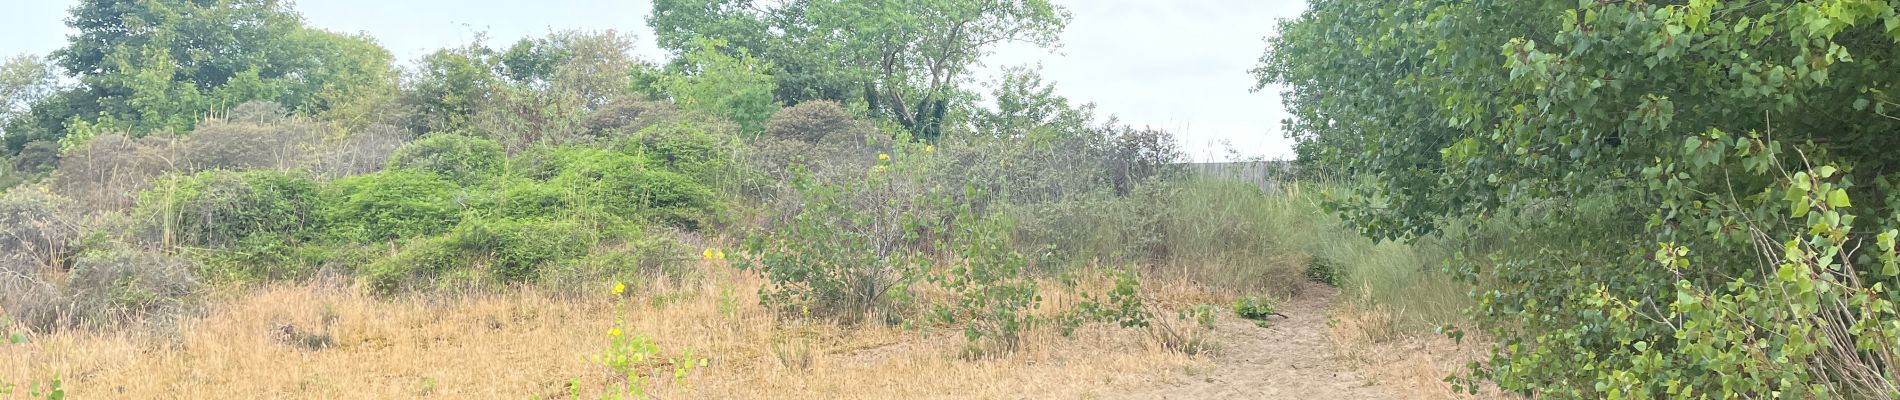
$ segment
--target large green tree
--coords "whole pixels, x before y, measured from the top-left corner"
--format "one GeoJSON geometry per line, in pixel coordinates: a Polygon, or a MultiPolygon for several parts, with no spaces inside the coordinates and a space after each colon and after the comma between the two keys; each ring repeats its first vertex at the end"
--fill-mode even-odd
{"type": "Polygon", "coordinates": [[[57,92],[58,88],[57,76],[53,66],[40,57],[28,55],[19,55],[6,59],[0,66],[0,139],[4,139],[8,148],[16,151],[30,139],[24,132],[14,132],[13,125],[24,126],[30,125],[30,107],[34,104],[43,101],[57,92]]]}
{"type": "Polygon", "coordinates": [[[1066,10],[1046,0],[937,0],[817,1],[659,0],[648,19],[662,48],[681,54],[696,50],[695,38],[721,39],[733,47],[770,61],[776,70],[779,101],[792,105],[805,100],[822,99],[862,104],[878,116],[889,117],[926,140],[940,135],[947,115],[969,95],[960,89],[981,57],[1000,44],[1015,42],[1054,47],[1070,18],[1066,10]]]}
{"type": "Polygon", "coordinates": [[[1501,342],[1492,361],[1474,371],[1509,390],[1554,397],[1900,397],[1894,378],[1900,328],[1892,286],[1900,283],[1893,242],[1900,226],[1900,134],[1893,108],[1900,52],[1900,2],[1871,0],[1757,2],[1691,1],[1519,1],[1483,0],[1374,1],[1314,0],[1302,17],[1284,23],[1257,71],[1263,88],[1280,84],[1293,117],[1286,125],[1307,163],[1369,177],[1363,196],[1335,204],[1345,218],[1380,238],[1419,237],[1473,221],[1483,226],[1508,225],[1517,231],[1454,262],[1454,271],[1481,285],[1473,316],[1501,342]]]}
{"type": "Polygon", "coordinates": [[[79,86],[35,107],[38,114],[66,116],[60,119],[45,118],[32,126],[40,136],[61,137],[73,125],[141,133],[157,130],[187,131],[205,116],[253,100],[275,101],[302,113],[316,114],[340,110],[347,114],[363,114],[374,107],[359,105],[364,101],[384,98],[396,82],[389,53],[365,36],[345,35],[304,27],[302,18],[286,2],[267,0],[84,0],[72,9],[68,25],[76,31],[68,45],[51,56],[63,71],[79,79],[79,86]]]}

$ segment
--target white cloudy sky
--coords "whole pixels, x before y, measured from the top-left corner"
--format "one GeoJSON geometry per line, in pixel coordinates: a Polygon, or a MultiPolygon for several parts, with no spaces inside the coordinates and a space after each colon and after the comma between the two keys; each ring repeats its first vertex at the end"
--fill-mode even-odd
{"type": "MultiPolygon", "coordinates": [[[[1245,156],[1290,157],[1290,143],[1281,135],[1279,122],[1285,115],[1275,90],[1250,93],[1254,79],[1249,73],[1264,49],[1263,38],[1272,33],[1279,19],[1296,17],[1305,7],[1302,0],[1055,0],[1071,9],[1075,19],[1063,36],[1064,46],[1055,52],[1008,46],[987,59],[990,67],[1041,63],[1045,78],[1057,82],[1059,92],[1073,100],[1097,102],[1101,111],[1119,116],[1125,122],[1175,131],[1193,158],[1209,161],[1226,157],[1225,141],[1245,156]]],[[[509,39],[567,29],[614,29],[638,34],[643,40],[638,51],[647,58],[661,57],[643,21],[651,6],[644,0],[306,0],[295,3],[311,25],[335,31],[369,33],[405,61],[436,48],[468,42],[476,32],[486,31],[492,38],[509,39]]],[[[27,53],[44,54],[63,46],[67,29],[62,23],[71,0],[5,0],[7,13],[0,13],[0,56],[27,53]]]]}

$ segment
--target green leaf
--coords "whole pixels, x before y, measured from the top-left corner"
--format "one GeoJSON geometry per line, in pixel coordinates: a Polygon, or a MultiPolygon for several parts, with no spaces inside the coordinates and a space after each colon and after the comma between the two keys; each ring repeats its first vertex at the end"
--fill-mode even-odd
{"type": "Polygon", "coordinates": [[[1851,206],[1849,198],[1845,189],[1835,189],[1834,191],[1830,192],[1827,198],[1827,202],[1830,207],[1839,208],[1846,208],[1851,206]]]}

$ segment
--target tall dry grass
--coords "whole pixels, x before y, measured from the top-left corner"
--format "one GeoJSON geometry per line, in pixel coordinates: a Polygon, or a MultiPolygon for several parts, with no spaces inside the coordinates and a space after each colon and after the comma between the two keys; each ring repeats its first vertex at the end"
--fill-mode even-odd
{"type": "MultiPolygon", "coordinates": [[[[708,363],[677,384],[664,377],[651,387],[653,398],[995,398],[1092,397],[1146,381],[1166,371],[1207,362],[1150,344],[1139,331],[1100,325],[1085,326],[1072,337],[1060,337],[1051,328],[1032,331],[1022,352],[969,362],[957,356],[964,339],[954,331],[931,328],[910,331],[898,326],[846,326],[781,317],[757,305],[758,276],[708,263],[708,278],[688,285],[656,280],[617,302],[604,286],[592,296],[566,298],[531,289],[465,298],[377,299],[357,287],[315,284],[275,286],[226,295],[207,316],[181,321],[175,329],[105,333],[70,332],[36,337],[28,344],[0,346],[0,382],[26,383],[62,376],[67,392],[77,398],[561,398],[577,389],[584,399],[603,395],[623,379],[589,359],[608,345],[607,330],[622,318],[628,335],[646,335],[659,345],[661,358],[705,357],[708,363]]],[[[1072,305],[1080,297],[1062,285],[1047,284],[1044,313],[1072,305]]],[[[1190,286],[1156,286],[1157,297],[1185,301],[1209,295],[1190,286]]]]}

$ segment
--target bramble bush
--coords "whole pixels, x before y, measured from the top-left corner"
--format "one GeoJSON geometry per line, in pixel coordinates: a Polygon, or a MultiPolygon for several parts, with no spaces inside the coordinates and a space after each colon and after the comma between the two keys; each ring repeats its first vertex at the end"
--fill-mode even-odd
{"type": "MultiPolygon", "coordinates": [[[[608,150],[583,147],[565,147],[526,151],[513,161],[515,175],[540,184],[548,185],[554,189],[522,189],[511,193],[528,196],[524,205],[547,204],[548,195],[557,193],[563,196],[565,206],[577,210],[596,210],[612,217],[635,221],[648,219],[693,228],[716,221],[723,206],[715,191],[702,182],[677,172],[650,166],[644,157],[608,150]]],[[[516,182],[511,187],[528,182],[516,182]]]]}
{"type": "Polygon", "coordinates": [[[175,316],[188,306],[198,285],[193,273],[197,266],[189,260],[148,251],[119,247],[111,247],[86,251],[76,256],[67,275],[62,280],[53,280],[44,275],[26,277],[26,282],[9,282],[7,290],[0,290],[0,304],[19,322],[38,332],[50,332],[68,328],[105,329],[136,322],[160,320],[175,316]]]}
{"type": "Polygon", "coordinates": [[[452,134],[433,134],[408,143],[397,149],[389,158],[387,169],[412,169],[435,174],[463,186],[473,186],[502,172],[507,161],[506,155],[499,144],[492,140],[452,134]]]}
{"type": "Polygon", "coordinates": [[[237,172],[213,170],[185,176],[177,176],[160,181],[142,194],[134,213],[153,226],[162,243],[201,247],[227,247],[258,237],[266,236],[290,243],[308,241],[321,227],[322,200],[318,184],[305,175],[262,170],[237,172]]]}
{"type": "Polygon", "coordinates": [[[375,242],[431,235],[445,232],[460,221],[461,209],[457,203],[461,189],[453,182],[428,172],[398,169],[339,179],[324,187],[325,218],[330,224],[329,234],[349,240],[375,242]]]}

